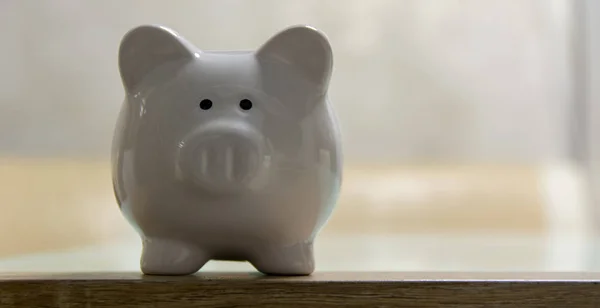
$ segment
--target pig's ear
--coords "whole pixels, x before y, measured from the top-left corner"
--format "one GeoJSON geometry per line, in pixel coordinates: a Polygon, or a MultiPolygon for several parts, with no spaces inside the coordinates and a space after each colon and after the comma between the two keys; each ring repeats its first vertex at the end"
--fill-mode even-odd
{"type": "Polygon", "coordinates": [[[302,25],[298,25],[287,28],[273,36],[256,51],[256,56],[260,59],[267,61],[272,60],[291,65],[322,90],[326,91],[332,72],[333,58],[331,46],[326,36],[318,30],[309,26],[302,25]]]}
{"type": "Polygon", "coordinates": [[[175,32],[163,26],[151,25],[143,25],[130,30],[123,38],[120,45],[118,59],[119,68],[123,84],[126,90],[130,93],[140,82],[140,81],[154,70],[163,65],[168,64],[181,65],[194,58],[195,54],[193,50],[193,46],[175,32]]]}

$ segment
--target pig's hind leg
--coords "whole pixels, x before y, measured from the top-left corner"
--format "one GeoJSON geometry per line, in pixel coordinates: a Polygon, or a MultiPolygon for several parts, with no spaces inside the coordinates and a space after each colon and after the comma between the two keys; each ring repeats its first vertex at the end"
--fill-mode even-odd
{"type": "Polygon", "coordinates": [[[143,250],[140,264],[142,272],[147,275],[188,275],[196,273],[203,266],[208,262],[209,258],[198,246],[172,239],[163,239],[147,238],[143,240],[143,250]]]}
{"type": "Polygon", "coordinates": [[[313,243],[301,243],[291,246],[270,246],[257,248],[255,254],[249,261],[253,264],[256,269],[264,274],[271,275],[284,275],[288,276],[309,275],[315,270],[313,247],[313,243]]]}

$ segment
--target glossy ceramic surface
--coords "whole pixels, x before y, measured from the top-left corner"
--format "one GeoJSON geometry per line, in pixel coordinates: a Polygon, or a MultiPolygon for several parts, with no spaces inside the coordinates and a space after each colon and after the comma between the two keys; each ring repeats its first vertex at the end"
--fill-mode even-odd
{"type": "Polygon", "coordinates": [[[322,33],[308,26],[290,27],[274,35],[255,51],[207,51],[197,48],[174,31],[161,26],[139,26],[126,34],[119,49],[119,67],[126,95],[116,126],[112,152],[113,180],[116,198],[123,214],[141,235],[143,243],[141,269],[145,274],[182,275],[195,273],[210,259],[250,261],[263,274],[306,275],[314,271],[313,241],[330,216],[338,198],[342,174],[342,155],[339,127],[327,95],[333,60],[330,44],[322,33]]]}

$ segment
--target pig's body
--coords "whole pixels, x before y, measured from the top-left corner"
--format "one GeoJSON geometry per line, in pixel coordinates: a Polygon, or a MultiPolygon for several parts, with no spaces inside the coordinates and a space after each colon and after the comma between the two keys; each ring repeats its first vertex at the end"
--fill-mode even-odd
{"type": "Polygon", "coordinates": [[[312,244],[315,237],[330,215],[336,203],[341,183],[342,159],[338,124],[326,96],[331,66],[331,52],[325,38],[313,29],[305,27],[288,28],[255,52],[202,52],[169,30],[158,27],[139,27],[124,38],[120,52],[120,68],[127,94],[117,124],[113,146],[113,179],[116,198],[125,216],[143,238],[142,271],[147,274],[192,274],[211,259],[251,261],[259,271],[270,274],[310,274],[314,269],[312,244]],[[308,61],[296,50],[289,50],[290,43],[303,40],[305,45],[314,46],[308,61]],[[139,55],[140,48],[151,49],[148,55],[139,55]]]}

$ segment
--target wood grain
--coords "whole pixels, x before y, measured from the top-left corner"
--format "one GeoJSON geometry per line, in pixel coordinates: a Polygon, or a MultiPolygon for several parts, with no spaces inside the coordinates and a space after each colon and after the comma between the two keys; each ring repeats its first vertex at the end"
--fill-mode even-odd
{"type": "Polygon", "coordinates": [[[308,277],[270,277],[252,273],[205,273],[192,276],[176,277],[143,276],[136,273],[89,273],[52,275],[46,274],[0,274],[0,307],[232,307],[552,307],[600,307],[600,274],[596,273],[410,273],[332,272],[327,273],[316,273],[308,277]]]}

